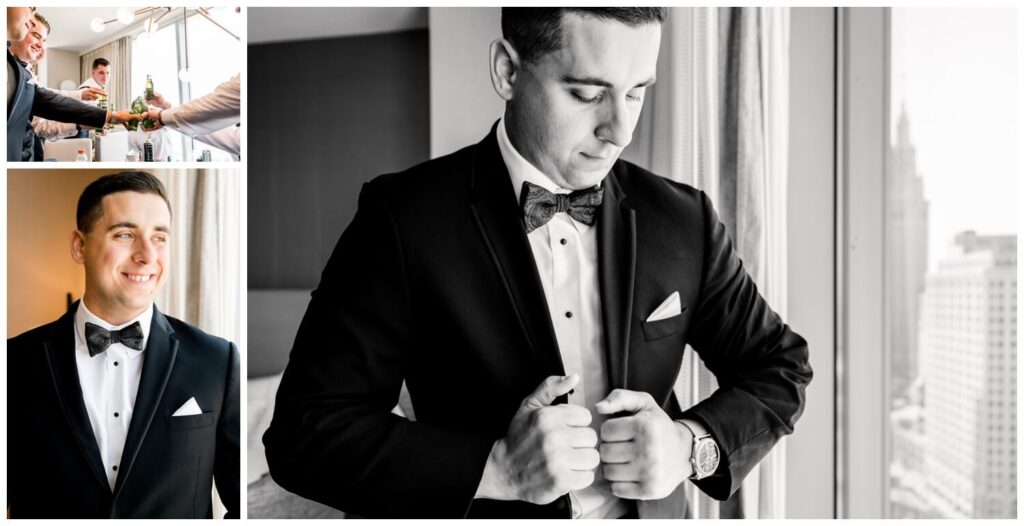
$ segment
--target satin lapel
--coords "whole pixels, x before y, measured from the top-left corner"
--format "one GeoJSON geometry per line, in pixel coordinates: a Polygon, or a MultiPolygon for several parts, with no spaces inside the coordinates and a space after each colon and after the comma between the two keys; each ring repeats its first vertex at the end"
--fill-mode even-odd
{"type": "Polygon", "coordinates": [[[543,361],[548,375],[565,374],[547,303],[509,175],[500,154],[493,126],[491,133],[475,147],[471,184],[473,188],[471,207],[474,218],[501,277],[506,291],[517,312],[517,320],[533,349],[543,361]]]}
{"type": "Polygon", "coordinates": [[[614,172],[605,179],[606,189],[598,217],[598,250],[599,284],[605,339],[605,348],[609,385],[613,388],[627,388],[630,329],[636,265],[636,212],[629,206],[614,172]]]}
{"type": "Polygon", "coordinates": [[[44,343],[46,357],[61,407],[79,446],[98,482],[109,491],[109,485],[85,404],[80,383],[75,355],[74,317],[78,307],[77,301],[56,323],[49,337],[44,343]]]}
{"type": "Polygon", "coordinates": [[[131,473],[137,455],[159,405],[173,369],[178,348],[178,342],[173,335],[173,330],[165,316],[154,307],[150,333],[144,355],[144,362],[132,417],[127,434],[120,465],[121,471],[117,478],[114,490],[114,498],[116,499],[131,473]]]}

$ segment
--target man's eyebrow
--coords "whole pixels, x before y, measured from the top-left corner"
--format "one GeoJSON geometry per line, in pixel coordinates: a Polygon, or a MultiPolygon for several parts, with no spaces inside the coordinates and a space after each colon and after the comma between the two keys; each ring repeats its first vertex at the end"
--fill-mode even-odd
{"type": "MultiPolygon", "coordinates": [[[[575,77],[568,75],[562,77],[562,82],[567,84],[588,85],[609,88],[614,86],[611,83],[602,79],[594,77],[575,77]]],[[[654,84],[656,80],[654,76],[648,79],[635,85],[634,88],[646,87],[654,84]]]]}
{"type": "MultiPolygon", "coordinates": [[[[134,229],[139,227],[135,223],[124,221],[112,225],[108,227],[107,232],[120,228],[129,228],[134,229]]],[[[164,225],[160,225],[155,227],[154,226],[154,230],[159,232],[170,233],[170,228],[164,225]]]]}
{"type": "Polygon", "coordinates": [[[108,227],[107,232],[120,228],[130,228],[135,229],[139,226],[131,222],[124,221],[112,225],[108,227]]]}

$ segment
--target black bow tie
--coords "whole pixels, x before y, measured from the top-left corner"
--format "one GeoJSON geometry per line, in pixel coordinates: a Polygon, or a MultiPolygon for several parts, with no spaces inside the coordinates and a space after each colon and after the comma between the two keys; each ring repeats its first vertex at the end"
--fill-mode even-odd
{"type": "Polygon", "coordinates": [[[87,322],[85,326],[87,344],[91,358],[106,351],[111,344],[120,343],[132,349],[141,351],[143,348],[143,334],[140,323],[136,322],[120,330],[113,330],[109,331],[97,325],[87,322]]]}
{"type": "Polygon", "coordinates": [[[521,205],[528,234],[547,223],[557,212],[565,212],[574,219],[587,225],[593,225],[596,219],[596,211],[603,201],[603,188],[597,186],[582,190],[578,190],[568,194],[554,194],[541,187],[524,181],[521,193],[521,205]]]}

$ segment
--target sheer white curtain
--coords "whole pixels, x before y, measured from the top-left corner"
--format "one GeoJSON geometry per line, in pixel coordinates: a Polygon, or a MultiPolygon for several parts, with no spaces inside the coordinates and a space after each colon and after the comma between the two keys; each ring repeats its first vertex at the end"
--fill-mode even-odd
{"type": "MultiPolygon", "coordinates": [[[[709,195],[733,239],[736,250],[767,301],[784,319],[786,315],[786,204],[789,13],[788,8],[672,8],[664,30],[657,83],[636,136],[641,144],[628,157],[674,180],[693,185],[709,195]]],[[[691,486],[690,502],[694,505],[696,518],[784,518],[784,470],[785,444],[784,440],[749,474],[738,494],[724,504],[713,501],[691,486]]],[[[713,377],[691,351],[677,382],[676,393],[684,409],[709,396],[717,387],[713,377]]]]}

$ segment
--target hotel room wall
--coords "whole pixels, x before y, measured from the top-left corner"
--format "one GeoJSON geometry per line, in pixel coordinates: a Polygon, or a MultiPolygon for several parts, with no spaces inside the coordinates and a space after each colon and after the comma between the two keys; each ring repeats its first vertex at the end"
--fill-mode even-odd
{"type": "Polygon", "coordinates": [[[251,45],[248,49],[249,70],[248,97],[259,104],[250,106],[248,189],[248,288],[313,288],[341,233],[353,218],[362,184],[380,174],[402,170],[429,158],[429,67],[427,30],[419,30],[306,41],[251,45]]]}
{"type": "Polygon", "coordinates": [[[7,177],[8,213],[7,338],[12,337],[35,327],[53,321],[67,311],[66,295],[70,292],[75,300],[80,298],[84,290],[84,269],[71,259],[70,248],[71,233],[75,230],[75,212],[78,198],[83,188],[97,178],[112,171],[108,170],[10,170],[7,177]]]}
{"type": "Polygon", "coordinates": [[[65,80],[72,80],[77,86],[80,82],[80,63],[79,54],[75,52],[60,50],[48,50],[46,58],[43,62],[45,69],[45,85],[52,89],[60,89],[60,83],[65,80]]]}

